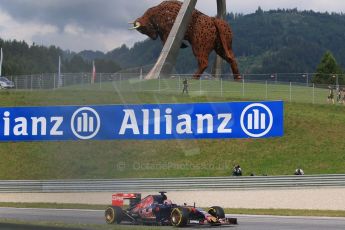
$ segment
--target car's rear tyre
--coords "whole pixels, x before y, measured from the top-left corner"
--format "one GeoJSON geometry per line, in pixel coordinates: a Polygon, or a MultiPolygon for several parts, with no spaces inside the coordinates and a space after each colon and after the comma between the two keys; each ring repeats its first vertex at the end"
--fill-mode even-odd
{"type": "Polygon", "coordinates": [[[122,220],[122,208],[115,206],[109,206],[105,211],[105,217],[106,223],[110,224],[114,224],[115,223],[120,224],[122,220]]]}
{"type": "Polygon", "coordinates": [[[225,214],[224,209],[218,206],[213,206],[209,208],[208,213],[213,216],[219,219],[221,219],[225,218],[225,214]]]}
{"type": "Polygon", "coordinates": [[[171,212],[171,224],[176,227],[183,227],[187,225],[188,224],[189,214],[188,210],[184,208],[174,208],[171,212]]]}

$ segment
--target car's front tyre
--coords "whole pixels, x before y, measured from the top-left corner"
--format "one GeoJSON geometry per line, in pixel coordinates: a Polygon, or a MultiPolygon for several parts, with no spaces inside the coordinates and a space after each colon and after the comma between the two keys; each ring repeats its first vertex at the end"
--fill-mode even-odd
{"type": "Polygon", "coordinates": [[[213,216],[217,218],[217,219],[221,219],[225,218],[225,214],[224,209],[218,206],[213,206],[209,208],[208,213],[213,216]]]}
{"type": "Polygon", "coordinates": [[[174,208],[171,212],[171,224],[176,227],[183,227],[187,225],[188,224],[189,214],[188,210],[185,208],[180,207],[178,208],[174,208]]]}

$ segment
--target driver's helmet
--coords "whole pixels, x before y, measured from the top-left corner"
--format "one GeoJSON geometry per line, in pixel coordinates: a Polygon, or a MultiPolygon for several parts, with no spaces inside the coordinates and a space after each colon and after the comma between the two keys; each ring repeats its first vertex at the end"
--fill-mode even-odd
{"type": "Polygon", "coordinates": [[[167,199],[166,200],[165,199],[163,203],[165,204],[163,205],[172,205],[172,201],[168,199],[167,199]]]}

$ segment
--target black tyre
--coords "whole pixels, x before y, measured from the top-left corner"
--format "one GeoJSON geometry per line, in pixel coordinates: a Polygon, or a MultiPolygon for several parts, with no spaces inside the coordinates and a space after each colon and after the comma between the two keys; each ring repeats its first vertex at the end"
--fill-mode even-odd
{"type": "Polygon", "coordinates": [[[219,219],[221,219],[225,218],[225,214],[224,209],[218,206],[212,206],[208,211],[208,213],[215,217],[219,219]]]}
{"type": "Polygon", "coordinates": [[[122,208],[115,206],[109,206],[105,211],[105,217],[106,223],[110,224],[114,224],[115,223],[120,224],[122,220],[122,208]]]}
{"type": "Polygon", "coordinates": [[[174,208],[171,213],[171,224],[176,227],[183,227],[187,225],[188,224],[189,216],[189,211],[187,209],[183,208],[174,208]]]}

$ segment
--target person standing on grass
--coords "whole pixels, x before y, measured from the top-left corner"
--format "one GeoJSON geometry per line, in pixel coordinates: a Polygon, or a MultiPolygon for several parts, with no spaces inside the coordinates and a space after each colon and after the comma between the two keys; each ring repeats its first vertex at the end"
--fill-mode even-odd
{"type": "Polygon", "coordinates": [[[189,87],[188,82],[187,78],[186,77],[183,81],[183,89],[182,94],[186,93],[188,96],[188,85],[189,87]]]}
{"type": "Polygon", "coordinates": [[[328,102],[330,103],[331,101],[334,105],[335,102],[334,101],[334,94],[333,87],[331,86],[328,87],[329,89],[328,102]]]}
{"type": "Polygon", "coordinates": [[[340,92],[341,92],[341,102],[344,106],[345,104],[345,88],[342,88],[340,92]]]}
{"type": "Polygon", "coordinates": [[[341,90],[339,87],[337,90],[337,103],[341,103],[342,98],[341,94],[342,96],[341,91],[341,90]]]}

